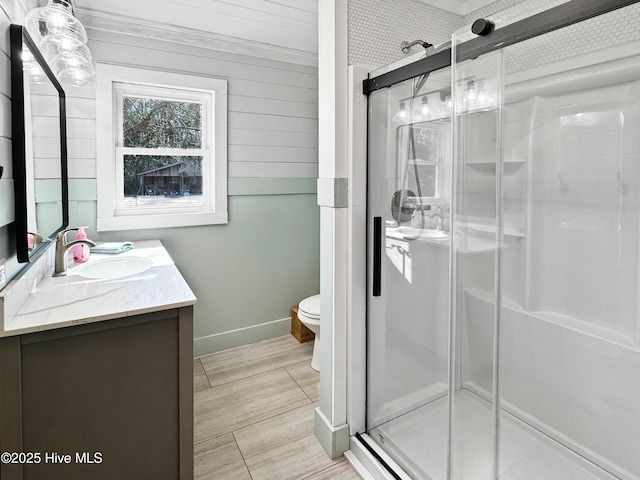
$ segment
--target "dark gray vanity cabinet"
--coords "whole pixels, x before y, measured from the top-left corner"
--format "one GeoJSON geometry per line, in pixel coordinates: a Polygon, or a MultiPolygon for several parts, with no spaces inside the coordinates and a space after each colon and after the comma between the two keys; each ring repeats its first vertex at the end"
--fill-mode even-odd
{"type": "Polygon", "coordinates": [[[192,306],[11,337],[0,338],[0,452],[23,452],[22,461],[33,461],[25,464],[0,463],[0,479],[5,480],[67,480],[71,479],[118,480],[184,480],[193,478],[193,355],[192,310],[192,306]]]}

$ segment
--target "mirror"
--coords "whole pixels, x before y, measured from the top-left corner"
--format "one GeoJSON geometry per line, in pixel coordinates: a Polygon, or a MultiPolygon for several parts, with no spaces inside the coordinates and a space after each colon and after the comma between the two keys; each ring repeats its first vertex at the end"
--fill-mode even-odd
{"type": "Polygon", "coordinates": [[[44,246],[54,241],[56,234],[68,226],[68,186],[65,99],[65,93],[33,40],[21,25],[10,25],[11,49],[12,137],[13,166],[14,178],[16,248],[18,261],[22,263],[35,259],[43,250],[44,246]]]}

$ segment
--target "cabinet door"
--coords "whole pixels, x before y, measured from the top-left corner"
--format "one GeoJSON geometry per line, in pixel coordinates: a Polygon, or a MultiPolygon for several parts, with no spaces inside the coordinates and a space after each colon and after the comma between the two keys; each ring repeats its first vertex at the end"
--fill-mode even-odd
{"type": "Polygon", "coordinates": [[[76,327],[43,334],[26,335],[22,339],[20,359],[22,402],[22,452],[41,452],[41,463],[23,466],[24,480],[51,480],[77,478],[106,479],[181,479],[185,453],[182,444],[190,443],[192,460],[192,434],[186,443],[181,427],[185,417],[180,383],[184,383],[184,352],[179,341],[181,326],[177,310],[134,318],[76,327]]]}

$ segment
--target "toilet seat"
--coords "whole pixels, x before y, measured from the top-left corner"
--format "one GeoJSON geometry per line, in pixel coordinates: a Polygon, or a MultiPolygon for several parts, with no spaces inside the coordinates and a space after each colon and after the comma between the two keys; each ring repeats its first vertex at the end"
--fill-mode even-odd
{"type": "Polygon", "coordinates": [[[299,310],[298,315],[299,318],[303,318],[308,321],[312,323],[319,323],[320,321],[320,316],[311,316],[304,312],[300,311],[299,310]]]}
{"type": "Polygon", "coordinates": [[[309,328],[311,328],[311,326],[320,326],[320,318],[315,318],[309,317],[299,312],[298,315],[298,319],[309,328]]]}
{"type": "Polygon", "coordinates": [[[298,315],[302,315],[307,318],[314,321],[320,321],[320,294],[306,298],[299,303],[298,309],[299,309],[298,315]]]}

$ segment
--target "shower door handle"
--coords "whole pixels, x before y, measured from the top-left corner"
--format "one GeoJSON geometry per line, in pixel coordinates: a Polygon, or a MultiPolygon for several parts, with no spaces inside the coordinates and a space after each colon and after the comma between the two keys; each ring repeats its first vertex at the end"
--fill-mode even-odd
{"type": "Polygon", "coordinates": [[[376,297],[381,295],[381,272],[382,250],[382,217],[374,217],[373,222],[373,296],[376,297]]]}

